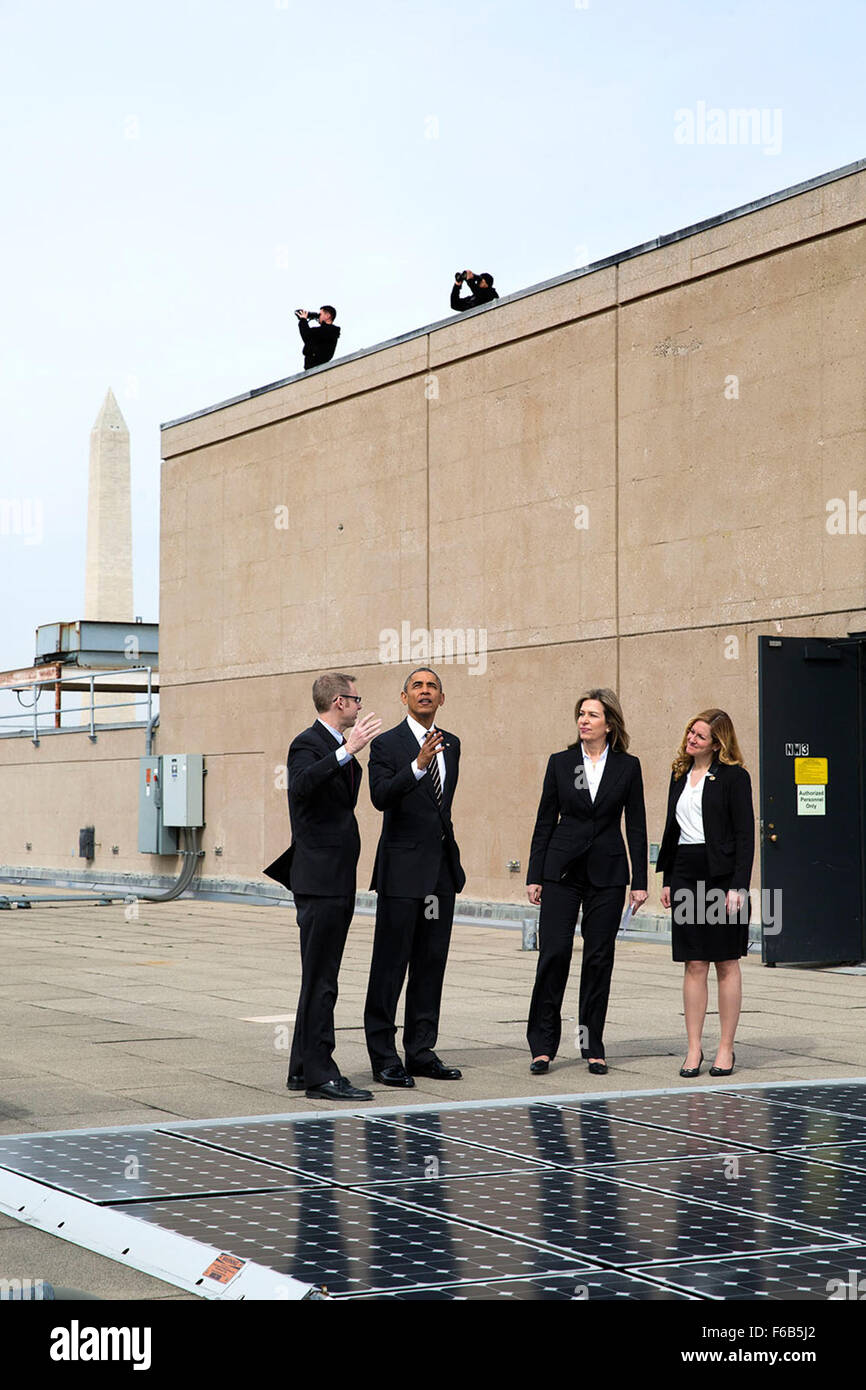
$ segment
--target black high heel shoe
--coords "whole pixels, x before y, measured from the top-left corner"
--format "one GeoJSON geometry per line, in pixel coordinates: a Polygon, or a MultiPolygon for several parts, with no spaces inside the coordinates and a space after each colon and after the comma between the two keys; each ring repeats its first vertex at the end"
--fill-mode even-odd
{"type": "Polygon", "coordinates": [[[700,1075],[702,1065],[704,1058],[703,1052],[701,1050],[701,1057],[698,1066],[694,1068],[687,1068],[684,1066],[680,1069],[679,1076],[685,1078],[692,1079],[700,1075]]]}
{"type": "Polygon", "coordinates": [[[732,1063],[730,1068],[725,1069],[719,1068],[714,1065],[709,1068],[709,1076],[718,1077],[730,1076],[734,1071],[736,1055],[732,1050],[732,1063]]]}

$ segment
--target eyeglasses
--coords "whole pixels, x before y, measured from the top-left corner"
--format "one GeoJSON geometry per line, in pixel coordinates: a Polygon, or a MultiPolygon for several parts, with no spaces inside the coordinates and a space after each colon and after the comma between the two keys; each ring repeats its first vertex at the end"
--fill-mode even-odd
{"type": "Polygon", "coordinates": [[[339,699],[352,700],[358,705],[362,702],[362,697],[358,695],[348,694],[340,695],[334,697],[335,700],[339,699]]]}

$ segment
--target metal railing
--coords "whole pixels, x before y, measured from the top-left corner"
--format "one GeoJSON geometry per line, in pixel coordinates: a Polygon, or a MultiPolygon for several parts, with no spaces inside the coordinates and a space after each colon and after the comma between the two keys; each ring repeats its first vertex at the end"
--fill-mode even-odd
{"type": "Polygon", "coordinates": [[[153,666],[136,666],[93,671],[82,669],[76,672],[1,688],[16,695],[22,707],[22,695],[30,693],[33,704],[23,705],[30,715],[23,724],[20,711],[0,715],[0,738],[29,736],[36,747],[40,743],[40,733],[69,733],[86,731],[91,741],[95,741],[99,728],[135,727],[149,725],[154,713],[153,666]],[[119,683],[134,673],[141,673],[143,677],[141,686],[128,691],[106,693],[127,694],[130,698],[109,702],[98,698],[96,682],[101,679],[119,683]],[[109,723],[104,717],[107,710],[143,710],[144,717],[109,723]],[[62,690],[64,686],[84,696],[80,705],[62,708],[62,690]],[[40,698],[48,688],[54,688],[55,698],[53,707],[38,708],[40,698]],[[9,721],[17,721],[17,727],[8,728],[9,721]],[[62,724],[64,714],[70,722],[62,724]]]}

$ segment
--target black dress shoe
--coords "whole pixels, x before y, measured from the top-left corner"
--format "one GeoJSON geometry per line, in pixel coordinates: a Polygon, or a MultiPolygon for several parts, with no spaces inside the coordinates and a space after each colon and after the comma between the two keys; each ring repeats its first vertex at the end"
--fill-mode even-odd
{"type": "Polygon", "coordinates": [[[608,1075],[608,1069],[607,1064],[603,1061],[594,1061],[588,1063],[588,1073],[595,1075],[608,1075]]]}
{"type": "Polygon", "coordinates": [[[373,1072],[374,1080],[389,1086],[408,1088],[412,1088],[415,1084],[413,1079],[400,1062],[398,1062],[373,1072]]]}
{"type": "Polygon", "coordinates": [[[366,1101],[373,1099],[373,1093],[369,1091],[355,1087],[345,1077],[341,1076],[315,1087],[307,1088],[305,1093],[308,1098],[333,1100],[366,1101]]]}
{"type": "Polygon", "coordinates": [[[531,1074],[536,1075],[545,1074],[548,1072],[550,1063],[549,1059],[535,1059],[531,1061],[529,1070],[531,1074]]]}
{"type": "Polygon", "coordinates": [[[456,1068],[446,1066],[438,1057],[434,1057],[431,1062],[424,1064],[417,1064],[411,1065],[407,1068],[411,1075],[438,1080],[455,1080],[462,1079],[462,1072],[456,1068]]]}
{"type": "Polygon", "coordinates": [[[290,1074],[286,1083],[287,1087],[290,1091],[301,1091],[306,1089],[306,1084],[303,1075],[294,1074],[290,1074]]]}
{"type": "Polygon", "coordinates": [[[701,1057],[698,1066],[694,1068],[686,1068],[684,1065],[680,1070],[679,1075],[684,1078],[691,1079],[696,1077],[700,1074],[704,1056],[703,1052],[701,1050],[701,1057]]]}
{"type": "Polygon", "coordinates": [[[732,1052],[732,1064],[730,1068],[725,1069],[719,1068],[714,1065],[709,1068],[709,1075],[715,1077],[729,1076],[733,1073],[735,1064],[735,1052],[732,1052]]]}

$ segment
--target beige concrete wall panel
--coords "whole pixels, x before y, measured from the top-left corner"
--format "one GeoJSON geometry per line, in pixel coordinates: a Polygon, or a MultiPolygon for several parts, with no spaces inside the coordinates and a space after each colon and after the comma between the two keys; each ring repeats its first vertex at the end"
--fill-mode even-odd
{"type": "Polygon", "coordinates": [[[866,219],[866,177],[861,173],[827,184],[822,190],[823,213],[825,221],[825,231],[860,220],[866,219]]]}
{"type": "Polygon", "coordinates": [[[202,449],[226,439],[244,435],[253,441],[255,433],[303,412],[314,412],[345,397],[397,382],[406,377],[426,372],[426,336],[421,336],[333,367],[327,371],[300,378],[290,384],[236,403],[162,431],[162,455],[164,459],[202,449]]]}
{"type": "MultiPolygon", "coordinates": [[[[640,758],[644,780],[649,840],[658,843],[663,831],[672,761],[688,721],[703,710],[719,706],[731,714],[755,790],[755,809],[757,815],[757,631],[740,625],[696,631],[629,637],[620,642],[621,696],[632,741],[630,751],[640,758]]],[[[650,886],[652,906],[658,909],[660,881],[651,869],[650,886]]]]}
{"type": "Polygon", "coordinates": [[[251,872],[249,865],[257,865],[256,874],[268,861],[264,858],[263,813],[265,795],[270,793],[273,780],[272,770],[266,766],[262,751],[212,754],[207,758],[206,799],[206,814],[207,826],[201,842],[207,854],[208,873],[242,877],[251,872]],[[217,846],[222,847],[223,854],[217,857],[213,852],[217,846]]]}
{"type": "MultiPolygon", "coordinates": [[[[377,352],[345,363],[324,374],[328,402],[331,403],[358,392],[389,385],[406,377],[423,377],[427,371],[427,335],[421,335],[377,352]]],[[[423,395],[423,384],[420,389],[423,395]]]]}
{"type": "Polygon", "coordinates": [[[621,632],[630,634],[668,628],[687,629],[725,622],[752,622],[767,617],[781,618],[815,610],[820,586],[821,555],[811,544],[815,527],[809,520],[769,526],[752,526],[711,536],[696,536],[690,541],[659,545],[632,559],[629,568],[621,567],[621,632]],[[652,610],[645,605],[648,596],[655,601],[652,610]]]}
{"type": "Polygon", "coordinates": [[[431,568],[430,583],[430,604],[431,626],[484,628],[489,626],[491,599],[486,566],[485,519],[477,514],[463,517],[456,516],[441,523],[431,524],[430,533],[431,568]]]}
{"type": "MultiPolygon", "coordinates": [[[[15,806],[15,817],[6,817],[0,832],[0,863],[12,866],[66,869],[94,868],[104,871],[141,871],[147,861],[137,852],[138,760],[145,752],[144,730],[100,732],[95,743],[78,733],[45,736],[38,747],[23,739],[0,739],[0,757],[8,803],[15,806]],[[78,857],[78,829],[93,824],[96,832],[96,857],[89,865],[78,857]],[[111,853],[116,843],[119,855],[111,853]]],[[[160,861],[161,871],[171,872],[173,861],[160,861]]]]}
{"type": "MultiPolygon", "coordinates": [[[[661,557],[650,551],[666,546],[676,547],[690,539],[692,522],[688,491],[694,485],[691,470],[674,468],[673,464],[667,471],[633,478],[623,477],[622,499],[627,496],[627,502],[621,501],[620,542],[621,554],[620,575],[621,597],[629,603],[640,597],[636,582],[644,572],[653,581],[643,597],[656,600],[664,612],[670,597],[658,586],[663,578],[672,578],[665,568],[659,569],[661,557]]],[[[647,459],[638,459],[636,466],[648,467],[647,459]]],[[[676,558],[683,553],[680,547],[671,552],[676,558]]]]}
{"type": "Polygon", "coordinates": [[[182,532],[175,531],[162,535],[160,543],[160,576],[170,580],[182,581],[186,578],[187,570],[187,554],[186,539],[182,532]]]}
{"type": "Polygon", "coordinates": [[[34,747],[30,739],[0,738],[0,766],[28,769],[49,765],[93,763],[97,764],[121,761],[144,754],[144,730],[116,730],[99,733],[96,743],[91,744],[88,735],[77,730],[73,732],[49,735],[41,739],[39,747],[34,747]]]}
{"type": "Polygon", "coordinates": [[[329,372],[301,378],[293,383],[216,410],[192,420],[175,425],[161,432],[162,458],[166,459],[196,451],[223,440],[268,426],[300,412],[313,410],[327,404],[326,384],[329,372]]]}
{"type": "Polygon", "coordinates": [[[862,172],[822,187],[779,202],[620,264],[619,296],[622,303],[643,295],[653,294],[675,282],[735,265],[739,261],[781,250],[801,241],[843,228],[866,217],[866,178],[862,172]]]}
{"type": "Polygon", "coordinates": [[[536,344],[513,345],[441,372],[440,398],[430,408],[431,523],[561,496],[577,500],[580,488],[612,482],[614,462],[615,380],[613,370],[614,327],[612,317],[563,328],[549,335],[543,354],[536,344]]]}
{"type": "Polygon", "coordinates": [[[819,550],[821,558],[821,609],[834,609],[859,606],[866,592],[866,431],[856,431],[844,437],[828,441],[821,453],[822,508],[814,521],[812,545],[819,550]]]}
{"type": "Polygon", "coordinates": [[[622,305],[656,294],[660,290],[691,279],[691,248],[688,240],[680,240],[621,262],[618,267],[618,302],[622,305]]]}
{"type": "Polygon", "coordinates": [[[466,667],[445,668],[446,705],[442,713],[442,723],[461,738],[461,773],[453,815],[467,878],[466,896],[490,896],[497,900],[525,901],[524,886],[529,848],[544,772],[549,756],[567,746],[575,737],[574,706],[579,693],[588,686],[615,684],[616,654],[613,640],[551,646],[541,651],[525,649],[491,653],[485,675],[471,675],[466,667]],[[505,866],[508,859],[520,860],[520,872],[512,875],[505,866]]]}
{"type": "Polygon", "coordinates": [[[183,599],[187,589],[186,579],[173,579],[160,576],[160,682],[162,691],[172,683],[184,678],[189,665],[191,652],[187,630],[187,623],[190,613],[183,599]]]}
{"type": "MultiPolygon", "coordinates": [[[[259,615],[267,611],[273,612],[275,623],[266,647],[275,648],[278,628],[278,608],[275,602],[272,565],[268,560],[254,560],[235,564],[227,563],[222,585],[222,602],[226,611],[234,616],[259,615]]],[[[251,548],[246,554],[256,554],[255,548],[251,548]]],[[[245,553],[238,548],[238,554],[245,553]]]]}
{"type": "MultiPolygon", "coordinates": [[[[203,575],[211,603],[217,595],[224,622],[214,664],[186,664],[198,677],[210,670],[214,676],[291,669],[327,668],[347,653],[346,634],[352,633],[351,659],[377,659],[384,614],[406,612],[405,581],[416,595],[419,563],[426,576],[426,475],[422,467],[426,440],[426,403],[422,385],[407,383],[388,402],[394,413],[394,426],[383,430],[381,405],[360,397],[338,403],[321,416],[282,422],[262,455],[271,465],[247,463],[244,443],[242,465],[228,471],[221,505],[206,476],[187,480],[188,506],[209,520],[190,541],[186,573],[203,575]],[[224,538],[222,557],[224,581],[216,587],[207,536],[215,528],[224,538]],[[413,502],[410,513],[394,507],[395,488],[413,502]],[[288,528],[275,525],[275,506],[286,507],[288,528]],[[408,467],[411,484],[403,477],[408,467]]],[[[163,611],[163,624],[171,627],[172,613],[163,611]]]]}
{"type": "MultiPolygon", "coordinates": [[[[204,617],[190,617],[177,631],[183,641],[182,664],[174,669],[175,679],[198,681],[211,678],[210,673],[218,666],[223,648],[223,620],[218,610],[214,609],[204,617]]],[[[162,687],[163,691],[171,687],[166,683],[162,687]]]]}
{"type": "Polygon", "coordinates": [[[563,284],[497,307],[495,311],[459,318],[430,334],[430,364],[433,371],[456,359],[497,348],[509,340],[520,339],[567,322],[600,312],[615,305],[616,273],[615,267],[607,267],[563,284]]]}
{"type": "MultiPolygon", "coordinates": [[[[820,611],[827,494],[821,467],[827,456],[821,433],[826,419],[825,385],[857,372],[836,370],[827,359],[828,266],[839,281],[840,295],[855,262],[858,233],[731,271],[727,276],[626,307],[622,312],[620,401],[623,409],[620,437],[622,496],[621,612],[625,631],[756,617],[820,611]],[[681,540],[686,518],[693,548],[688,569],[680,569],[681,548],[665,542],[681,540]],[[635,549],[649,516],[651,533],[665,536],[653,549],[635,549]],[[736,373],[739,399],[727,399],[724,388],[729,373],[736,373]],[[676,591],[689,590],[688,600],[679,605],[676,591]],[[659,603],[655,610],[645,602],[651,594],[659,603]]],[[[849,407],[853,425],[863,419],[862,391],[836,389],[834,399],[849,407]]],[[[842,340],[862,344],[860,298],[856,299],[854,332],[842,340]]],[[[848,587],[836,600],[849,605],[857,595],[848,587]]],[[[835,414],[837,429],[848,423],[835,414]]]]}
{"type": "MultiPolygon", "coordinates": [[[[561,349],[553,352],[556,369],[540,373],[527,348],[513,348],[462,364],[457,377],[466,377],[465,388],[456,398],[450,388],[455,375],[443,372],[443,396],[431,412],[431,605],[438,610],[447,591],[452,609],[478,612],[477,581],[484,576],[495,602],[504,582],[510,619],[490,613],[488,628],[513,627],[514,603],[507,589],[522,569],[559,563],[562,573],[550,576],[550,592],[559,592],[563,576],[568,582],[561,605],[576,616],[588,616],[569,592],[576,582],[581,556],[594,566],[600,552],[613,550],[613,511],[601,485],[614,481],[613,378],[609,367],[613,325],[593,323],[587,331],[566,328],[555,335],[561,349]],[[575,508],[579,503],[589,508],[589,529],[575,529],[575,508]],[[575,373],[570,364],[581,356],[579,338],[599,360],[585,361],[575,373]],[[463,599],[459,587],[471,576],[475,593],[463,599]],[[467,528],[461,521],[477,517],[480,524],[467,528]],[[528,368],[535,374],[529,379],[519,379],[528,368]],[[488,408],[479,412],[477,401],[484,399],[488,408]],[[447,566],[441,563],[440,546],[447,555],[447,566]],[[609,356],[601,361],[603,344],[609,356]]],[[[548,606],[544,592],[538,601],[548,606]]]]}
{"type": "Polygon", "coordinates": [[[186,483],[182,461],[171,460],[162,464],[160,511],[160,539],[173,534],[183,536],[187,526],[187,512],[186,483]]]}
{"type": "Polygon", "coordinates": [[[499,511],[456,528],[447,523],[431,528],[430,627],[485,629],[490,647],[545,644],[610,635],[614,629],[614,490],[584,492],[589,515],[589,529],[575,529],[574,507],[570,498],[499,511]]]}

